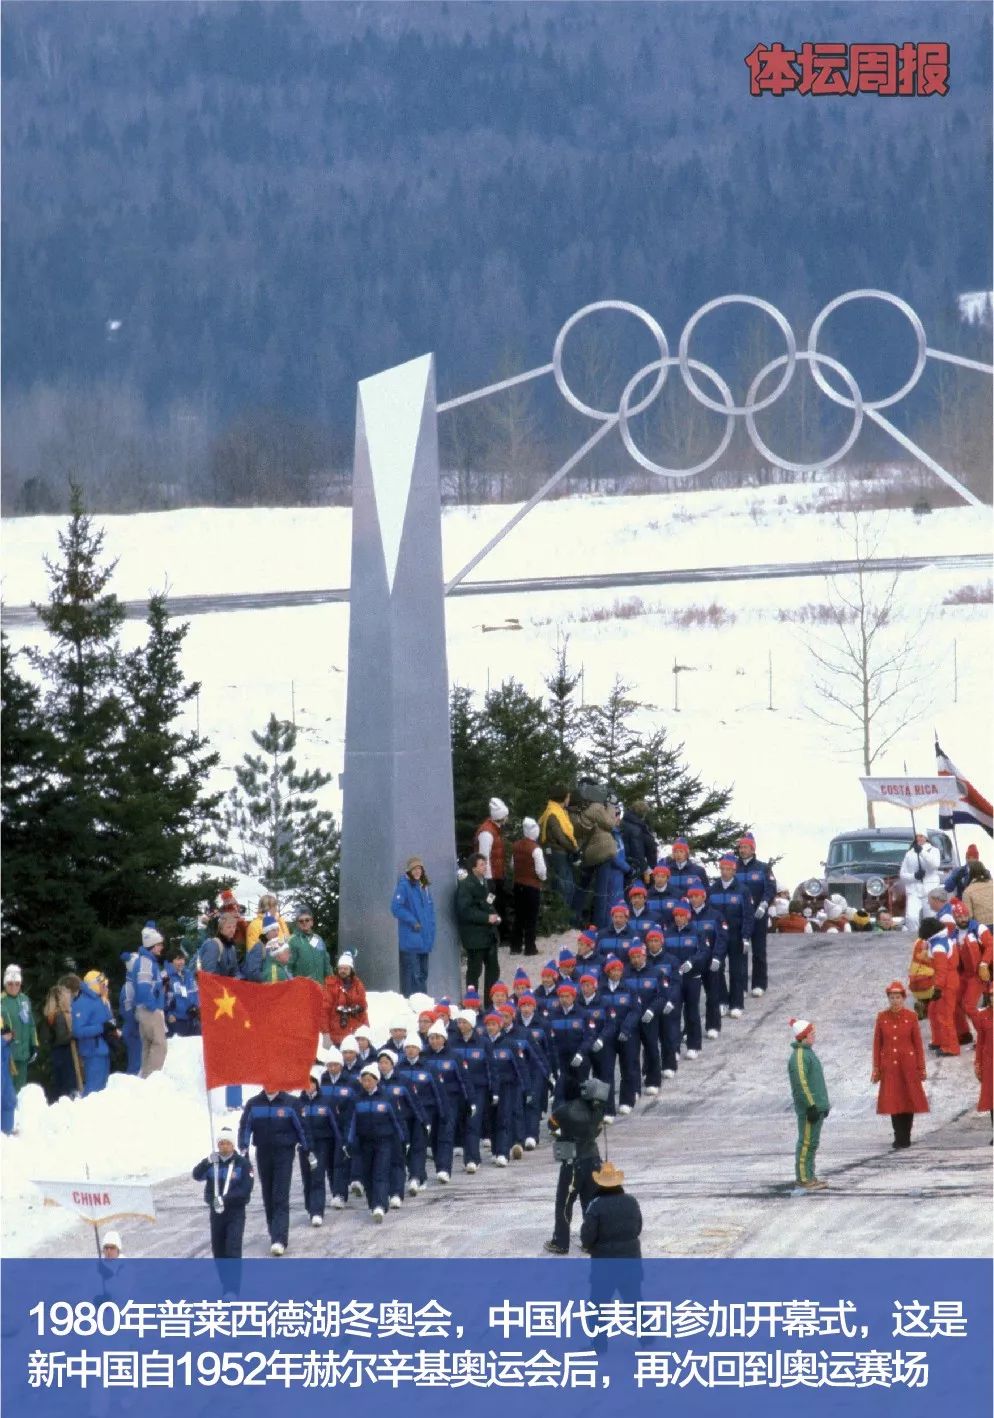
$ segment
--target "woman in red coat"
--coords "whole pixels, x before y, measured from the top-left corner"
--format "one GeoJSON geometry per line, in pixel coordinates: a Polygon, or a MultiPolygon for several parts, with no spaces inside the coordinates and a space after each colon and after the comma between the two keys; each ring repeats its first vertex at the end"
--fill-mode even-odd
{"type": "Polygon", "coordinates": [[[892,981],[886,988],[888,1007],[877,1015],[873,1041],[873,1067],[871,1081],[879,1084],[877,1114],[891,1114],[894,1135],[893,1148],[900,1149],[910,1147],[914,1114],[929,1112],[929,1105],[921,1084],[927,1077],[925,1055],[915,1011],[905,1008],[906,991],[900,981],[892,981]]]}
{"type": "Polygon", "coordinates": [[[346,1036],[354,1033],[357,1027],[369,1024],[366,994],[363,983],[355,973],[353,956],[348,952],[344,952],[339,956],[336,966],[336,974],[327,978],[324,990],[325,995],[323,1032],[336,1047],[346,1036]]]}

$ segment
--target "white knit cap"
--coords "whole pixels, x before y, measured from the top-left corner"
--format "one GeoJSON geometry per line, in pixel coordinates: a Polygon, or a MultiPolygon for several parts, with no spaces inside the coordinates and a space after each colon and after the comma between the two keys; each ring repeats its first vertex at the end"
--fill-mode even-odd
{"type": "Polygon", "coordinates": [[[409,1034],[402,1043],[405,1050],[409,1048],[415,1048],[420,1051],[422,1047],[421,1038],[416,1034],[409,1034]]]}
{"type": "Polygon", "coordinates": [[[356,1038],[352,1035],[348,1035],[343,1038],[339,1047],[343,1055],[347,1051],[359,1053],[356,1038]]]}
{"type": "Polygon", "coordinates": [[[141,936],[142,947],[148,948],[164,942],[163,936],[156,930],[150,927],[146,927],[142,929],[141,936]]]}
{"type": "Polygon", "coordinates": [[[336,963],[339,965],[345,964],[349,967],[354,969],[354,957],[350,952],[344,951],[339,955],[336,963]]]}
{"type": "Polygon", "coordinates": [[[360,1076],[372,1076],[378,1080],[380,1076],[378,1067],[371,1064],[367,1064],[360,1070],[360,1076]]]}
{"type": "Polygon", "coordinates": [[[22,973],[20,967],[15,964],[10,964],[5,968],[3,979],[4,984],[11,982],[21,983],[22,979],[22,973]]]}
{"type": "Polygon", "coordinates": [[[496,821],[504,820],[509,814],[509,810],[506,804],[498,797],[492,797],[489,802],[489,816],[496,821]]]}
{"type": "Polygon", "coordinates": [[[344,1063],[341,1051],[336,1046],[332,1046],[323,1052],[323,1058],[326,1065],[340,1065],[344,1063]]]}
{"type": "Polygon", "coordinates": [[[540,830],[538,822],[532,818],[526,817],[523,821],[522,828],[524,837],[534,840],[538,839],[540,830]]]}
{"type": "Polygon", "coordinates": [[[812,1022],[798,1018],[793,1018],[788,1022],[795,1039],[800,1039],[809,1031],[812,1026],[812,1022]]]}
{"type": "Polygon", "coordinates": [[[427,1032],[427,1037],[440,1036],[447,1039],[448,1032],[445,1026],[439,1021],[435,1021],[429,1028],[427,1032]]]}
{"type": "Polygon", "coordinates": [[[369,1026],[365,1025],[359,1025],[354,1031],[354,1036],[356,1040],[365,1039],[372,1042],[373,1036],[369,1026]]]}
{"type": "Polygon", "coordinates": [[[228,1141],[234,1145],[236,1141],[236,1135],[233,1128],[227,1125],[222,1127],[218,1130],[217,1137],[217,1142],[228,1141]]]}
{"type": "Polygon", "coordinates": [[[112,1247],[116,1248],[119,1252],[123,1252],[123,1248],[120,1235],[117,1231],[112,1230],[105,1233],[101,1244],[102,1248],[112,1247]]]}

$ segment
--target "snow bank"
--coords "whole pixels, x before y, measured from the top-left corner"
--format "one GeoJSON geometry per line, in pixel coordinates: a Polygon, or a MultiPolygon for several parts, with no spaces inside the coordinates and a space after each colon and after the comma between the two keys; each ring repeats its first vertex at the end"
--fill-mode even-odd
{"type": "MultiPolygon", "coordinates": [[[[156,1182],[188,1172],[193,1164],[212,1149],[200,1039],[170,1039],[165,1068],[144,1080],[119,1073],[111,1074],[106,1090],[79,1100],[62,1099],[50,1106],[40,1086],[29,1083],[19,1095],[16,1133],[0,1141],[3,1187],[2,1251],[6,1255],[26,1255],[38,1245],[82,1224],[63,1210],[45,1206],[35,1180],[84,1179],[156,1182]]],[[[410,1002],[397,992],[371,992],[368,996],[370,1026],[377,1043],[387,1037],[391,1024],[402,1018],[415,1032],[418,1008],[434,1002],[427,996],[415,995],[410,1002]]],[[[226,1123],[237,1126],[239,1114],[225,1108],[225,1089],[213,1089],[210,1096],[215,1130],[226,1123]]],[[[246,1085],[246,1097],[261,1085],[246,1085]]]]}

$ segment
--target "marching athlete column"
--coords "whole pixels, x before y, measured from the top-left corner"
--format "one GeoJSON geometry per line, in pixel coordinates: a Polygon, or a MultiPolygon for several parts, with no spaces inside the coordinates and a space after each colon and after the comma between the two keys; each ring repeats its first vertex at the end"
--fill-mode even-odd
{"type": "Polygon", "coordinates": [[[426,355],[361,381],[358,386],[353,491],[352,555],[339,936],[341,947],[358,953],[357,967],[367,985],[396,990],[399,976],[396,926],[389,908],[397,876],[414,850],[424,861],[438,909],[436,941],[430,965],[432,993],[456,994],[459,982],[458,944],[451,904],[455,886],[455,842],[445,627],[434,357],[426,355]]]}

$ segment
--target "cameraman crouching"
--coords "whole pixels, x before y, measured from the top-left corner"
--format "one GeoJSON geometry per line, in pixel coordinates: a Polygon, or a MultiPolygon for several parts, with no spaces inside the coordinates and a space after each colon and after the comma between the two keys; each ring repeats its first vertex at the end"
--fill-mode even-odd
{"type": "Polygon", "coordinates": [[[566,1077],[564,1100],[549,1119],[548,1125],[555,1137],[553,1149],[560,1166],[555,1205],[554,1231],[552,1238],[544,1243],[544,1251],[554,1255],[568,1255],[570,1245],[570,1228],[575,1202],[579,1198],[583,1214],[598,1190],[592,1176],[602,1163],[596,1140],[602,1128],[605,1107],[609,1093],[609,1084],[590,1078],[581,1084],[574,1077],[566,1077]]]}

